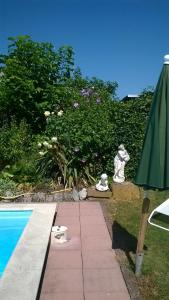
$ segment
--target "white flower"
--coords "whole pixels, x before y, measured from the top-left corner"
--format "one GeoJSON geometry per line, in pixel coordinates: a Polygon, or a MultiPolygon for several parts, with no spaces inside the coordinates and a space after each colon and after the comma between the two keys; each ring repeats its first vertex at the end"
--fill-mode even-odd
{"type": "Polygon", "coordinates": [[[57,143],[57,137],[53,137],[52,136],[51,141],[55,143],[56,141],[57,143]]]}
{"type": "Polygon", "coordinates": [[[60,110],[57,114],[58,116],[62,116],[63,114],[63,110],[60,110]]]}
{"type": "Polygon", "coordinates": [[[50,111],[45,111],[44,113],[45,117],[49,117],[50,115],[50,111]]]}
{"type": "Polygon", "coordinates": [[[49,143],[46,141],[44,141],[43,144],[46,148],[47,147],[49,146],[49,143]]]}
{"type": "Polygon", "coordinates": [[[42,146],[42,144],[40,143],[38,143],[38,148],[41,148],[42,146]]]}
{"type": "Polygon", "coordinates": [[[48,144],[47,148],[50,149],[52,149],[52,145],[50,144],[48,144]]]}
{"type": "Polygon", "coordinates": [[[54,112],[51,112],[52,115],[54,115],[54,112]]]}
{"type": "Polygon", "coordinates": [[[45,154],[45,152],[41,151],[40,150],[39,155],[44,156],[45,154]]]}

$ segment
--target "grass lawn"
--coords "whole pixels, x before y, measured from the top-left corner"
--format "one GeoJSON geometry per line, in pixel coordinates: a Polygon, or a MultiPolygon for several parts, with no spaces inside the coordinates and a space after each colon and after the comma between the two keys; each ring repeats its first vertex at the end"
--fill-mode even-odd
{"type": "MultiPolygon", "coordinates": [[[[146,235],[145,242],[144,260],[142,270],[142,275],[137,279],[140,291],[145,300],[169,300],[169,232],[162,230],[148,224],[146,235]]],[[[135,255],[141,212],[142,200],[129,202],[125,201],[116,201],[111,199],[107,201],[106,206],[113,224],[112,226],[113,236],[113,247],[122,253],[121,258],[121,263],[134,271],[135,267],[135,255]]],[[[156,207],[169,197],[169,191],[165,192],[149,192],[150,204],[150,212],[156,207]]]]}

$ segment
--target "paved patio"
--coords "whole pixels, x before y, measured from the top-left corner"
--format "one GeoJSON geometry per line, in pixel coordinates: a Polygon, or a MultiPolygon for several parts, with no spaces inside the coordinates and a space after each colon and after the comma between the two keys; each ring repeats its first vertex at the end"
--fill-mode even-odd
{"type": "Polygon", "coordinates": [[[96,202],[82,202],[78,203],[74,202],[63,202],[58,205],[58,210],[55,225],[64,225],[68,227],[71,240],[63,244],[58,244],[53,236],[51,238],[51,242],[40,298],[40,300],[131,300],[117,260],[114,250],[112,250],[112,244],[103,215],[100,203],[96,202]]]}

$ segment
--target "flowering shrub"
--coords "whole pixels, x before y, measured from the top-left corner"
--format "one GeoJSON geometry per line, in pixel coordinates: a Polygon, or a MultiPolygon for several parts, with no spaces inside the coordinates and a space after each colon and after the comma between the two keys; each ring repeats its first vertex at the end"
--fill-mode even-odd
{"type": "MultiPolygon", "coordinates": [[[[43,151],[40,151],[41,161],[47,160],[51,162],[51,164],[43,164],[44,169],[48,169],[52,173],[55,168],[56,177],[61,176],[64,183],[69,185],[72,184],[93,182],[94,178],[98,176],[107,169],[107,157],[111,155],[112,151],[112,146],[114,142],[114,125],[111,120],[113,107],[117,104],[113,101],[107,95],[106,99],[101,99],[100,95],[94,91],[94,88],[79,91],[78,99],[73,101],[64,111],[64,113],[60,110],[53,115],[49,112],[47,116],[46,134],[49,140],[43,141],[40,145],[42,145],[43,151]],[[58,149],[54,147],[56,145],[62,145],[62,154],[59,159],[58,149]],[[61,157],[65,159],[59,164],[61,157]],[[58,161],[55,160],[57,156],[58,161]]],[[[111,163],[113,164],[111,156],[111,163]]]]}
{"type": "MultiPolygon", "coordinates": [[[[79,93],[78,101],[72,101],[72,104],[64,110],[64,114],[60,117],[57,113],[48,117],[48,121],[46,127],[46,135],[49,137],[56,135],[57,137],[56,141],[64,146],[64,156],[66,160],[65,168],[61,173],[64,182],[74,182],[79,180],[80,177],[82,182],[91,182],[102,173],[105,172],[112,177],[114,170],[114,159],[119,144],[124,143],[126,148],[130,155],[131,159],[126,168],[125,173],[128,178],[133,178],[135,174],[141,151],[145,128],[146,121],[151,101],[141,97],[136,101],[130,101],[125,103],[113,101],[107,97],[103,98],[93,90],[89,97],[85,89],[79,93]],[[66,171],[68,175],[63,175],[66,171]]],[[[42,142],[48,152],[50,147],[46,142],[42,142]]],[[[44,153],[40,155],[46,155],[44,153]]]]}
{"type": "MultiPolygon", "coordinates": [[[[104,172],[112,176],[113,172],[113,161],[119,144],[124,143],[131,158],[126,167],[125,172],[129,179],[134,177],[141,151],[146,121],[150,105],[152,92],[146,90],[141,97],[135,101],[130,101],[125,103],[114,101],[117,84],[116,82],[107,82],[95,78],[89,79],[83,78],[80,70],[74,70],[74,53],[72,47],[61,47],[56,52],[50,43],[39,43],[32,41],[30,37],[23,37],[11,38],[8,55],[1,55],[1,70],[3,74],[0,81],[0,167],[1,171],[6,164],[17,164],[22,161],[21,165],[27,165],[26,169],[33,169],[32,173],[27,175],[33,177],[36,155],[34,145],[34,139],[38,138],[39,160],[39,171],[48,176],[59,176],[65,184],[77,183],[79,178],[85,182],[91,180],[104,172]],[[30,161],[30,165],[26,160],[26,156],[30,161]],[[13,118],[17,121],[12,122],[13,118]]],[[[16,172],[21,174],[20,179],[27,172],[24,168],[16,166],[16,172]]]]}
{"type": "MultiPolygon", "coordinates": [[[[38,143],[38,148],[40,148],[39,154],[41,158],[39,158],[39,162],[38,171],[43,175],[48,176],[52,176],[58,179],[63,183],[65,187],[67,186],[72,187],[70,186],[74,185],[78,186],[81,182],[86,183],[84,173],[85,175],[88,180],[92,179],[94,180],[87,171],[84,166],[84,168],[82,167],[86,161],[84,158],[81,161],[81,171],[79,174],[77,167],[77,160],[75,155],[72,159],[72,153],[71,151],[67,151],[66,148],[59,143],[57,137],[53,137],[47,141],[41,142],[43,143],[38,143]]],[[[79,150],[77,146],[74,150],[76,154],[79,150]]]]}

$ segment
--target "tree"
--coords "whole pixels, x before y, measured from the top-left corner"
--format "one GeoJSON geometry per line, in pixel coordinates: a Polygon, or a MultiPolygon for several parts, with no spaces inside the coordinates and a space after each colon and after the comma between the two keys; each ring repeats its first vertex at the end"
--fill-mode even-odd
{"type": "Polygon", "coordinates": [[[9,38],[8,55],[0,55],[0,72],[3,73],[0,84],[0,108],[2,108],[3,116],[1,114],[1,121],[6,114],[9,123],[14,116],[18,122],[24,118],[28,124],[30,124],[34,132],[41,131],[44,127],[45,121],[43,113],[46,109],[50,109],[54,103],[56,103],[58,98],[56,92],[60,85],[64,83],[70,77],[73,70],[74,63],[73,56],[73,51],[71,47],[62,47],[57,51],[55,51],[53,45],[49,43],[40,43],[32,41],[29,36],[22,36],[15,38],[9,38]]]}

